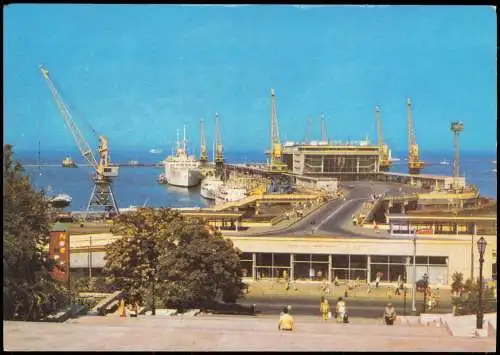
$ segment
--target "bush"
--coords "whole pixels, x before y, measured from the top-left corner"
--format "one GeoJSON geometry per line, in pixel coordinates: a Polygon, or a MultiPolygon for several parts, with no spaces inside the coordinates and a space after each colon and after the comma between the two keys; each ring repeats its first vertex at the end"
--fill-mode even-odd
{"type": "MultiPolygon", "coordinates": [[[[467,315],[476,314],[478,310],[478,303],[479,287],[478,283],[474,282],[473,283],[470,279],[465,282],[462,295],[457,297],[452,297],[452,305],[456,306],[456,315],[467,315]]],[[[482,292],[483,313],[497,312],[497,302],[494,296],[494,288],[490,288],[484,287],[482,292]]]]}
{"type": "Polygon", "coordinates": [[[452,282],[451,286],[453,293],[459,294],[464,286],[463,281],[463,274],[459,272],[455,272],[452,276],[452,282]]]}

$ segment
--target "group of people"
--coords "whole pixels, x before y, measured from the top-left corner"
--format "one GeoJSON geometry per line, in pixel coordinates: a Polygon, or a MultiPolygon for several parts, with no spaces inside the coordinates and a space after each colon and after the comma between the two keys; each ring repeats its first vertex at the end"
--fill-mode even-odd
{"type": "Polygon", "coordinates": [[[335,318],[338,323],[348,323],[348,315],[347,311],[346,304],[342,297],[339,297],[337,302],[335,308],[334,314],[332,314],[328,301],[325,297],[321,297],[320,306],[320,311],[322,320],[326,321],[330,318],[335,318]]]}
{"type": "Polygon", "coordinates": [[[127,306],[126,307],[124,298],[121,298],[119,302],[118,311],[119,316],[122,317],[126,317],[127,315],[127,310],[131,317],[137,317],[139,312],[139,305],[137,301],[132,303],[127,306]]]}
{"type": "MultiPolygon", "coordinates": [[[[337,323],[349,323],[347,308],[345,301],[340,297],[338,298],[333,315],[332,314],[328,300],[324,297],[321,297],[320,305],[321,321],[326,321],[332,317],[336,319],[337,323]]],[[[289,331],[293,331],[295,327],[294,319],[290,313],[291,309],[291,306],[287,306],[281,312],[277,330],[289,331]]],[[[388,303],[384,309],[383,318],[385,325],[393,325],[397,318],[397,313],[392,303],[388,303]]]]}

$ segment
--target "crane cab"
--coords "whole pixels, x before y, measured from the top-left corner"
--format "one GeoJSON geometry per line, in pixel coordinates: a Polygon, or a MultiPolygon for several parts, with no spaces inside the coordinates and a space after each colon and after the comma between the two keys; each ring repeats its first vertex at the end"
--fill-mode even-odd
{"type": "Polygon", "coordinates": [[[103,176],[106,177],[117,177],[119,172],[119,166],[108,166],[103,168],[103,176]]]}

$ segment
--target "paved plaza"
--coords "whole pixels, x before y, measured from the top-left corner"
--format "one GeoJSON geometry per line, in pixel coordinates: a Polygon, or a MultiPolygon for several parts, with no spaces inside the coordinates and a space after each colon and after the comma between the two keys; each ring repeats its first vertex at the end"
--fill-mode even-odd
{"type": "Polygon", "coordinates": [[[278,332],[277,327],[277,317],[214,316],[188,317],[144,316],[137,318],[119,318],[115,314],[104,317],[94,316],[86,316],[63,323],[43,323],[4,321],[4,350],[11,351],[19,350],[30,351],[36,350],[53,351],[68,350],[109,351],[140,350],[149,351],[176,350],[193,351],[214,350],[225,351],[234,350],[275,351],[446,351],[469,352],[493,352],[496,348],[496,337],[480,338],[451,337],[445,328],[399,325],[388,327],[374,320],[352,319],[352,323],[348,324],[323,323],[315,317],[295,316],[296,332],[278,332]]]}

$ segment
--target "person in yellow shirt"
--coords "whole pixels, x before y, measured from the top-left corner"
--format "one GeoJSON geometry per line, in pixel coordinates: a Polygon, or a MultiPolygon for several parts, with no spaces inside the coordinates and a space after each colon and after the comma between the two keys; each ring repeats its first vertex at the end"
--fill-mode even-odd
{"type": "Polygon", "coordinates": [[[330,311],[330,307],[327,299],[324,298],[326,297],[321,297],[320,306],[321,317],[324,321],[328,320],[328,314],[330,311]]]}
{"type": "Polygon", "coordinates": [[[126,317],[126,310],[124,298],[121,298],[119,305],[118,312],[120,317],[126,317]]]}
{"type": "Polygon", "coordinates": [[[285,307],[282,312],[282,314],[280,318],[278,326],[278,330],[281,330],[290,331],[294,330],[294,322],[293,317],[287,312],[289,312],[287,307],[285,307]]]}

